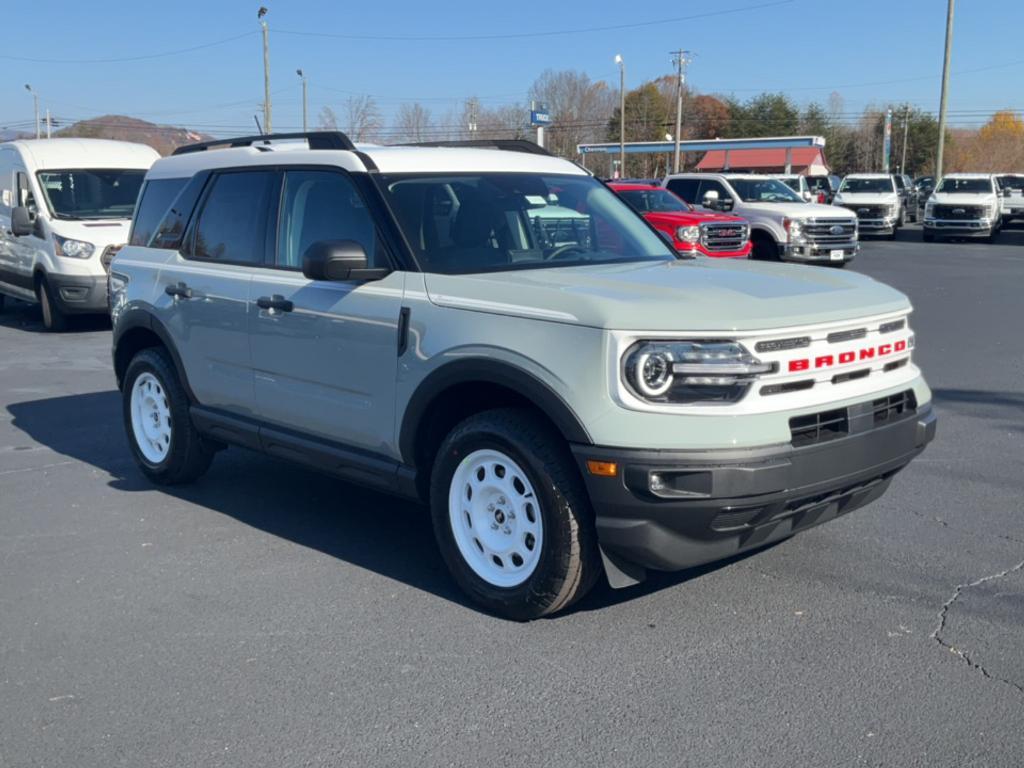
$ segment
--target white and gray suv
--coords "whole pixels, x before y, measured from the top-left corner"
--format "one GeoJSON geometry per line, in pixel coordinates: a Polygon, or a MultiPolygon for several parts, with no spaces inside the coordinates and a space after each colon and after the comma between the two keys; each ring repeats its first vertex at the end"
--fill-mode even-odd
{"type": "Polygon", "coordinates": [[[930,392],[913,360],[907,297],[862,275],[680,256],[636,213],[586,171],[524,142],[493,142],[491,147],[357,147],[341,133],[327,132],[193,144],[156,163],[146,177],[128,246],[116,255],[110,272],[114,362],[129,443],[142,473],[158,483],[186,483],[206,472],[215,453],[229,444],[262,451],[429,505],[440,550],[456,581],[478,603],[503,616],[524,620],[557,611],[582,596],[603,572],[615,587],[637,583],[648,569],[681,569],[775,542],[875,500],[935,434],[930,392]]]}

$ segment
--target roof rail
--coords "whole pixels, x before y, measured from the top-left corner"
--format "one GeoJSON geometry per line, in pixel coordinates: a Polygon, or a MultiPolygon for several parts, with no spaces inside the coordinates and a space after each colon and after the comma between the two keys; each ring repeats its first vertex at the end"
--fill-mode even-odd
{"type": "Polygon", "coordinates": [[[297,139],[307,139],[310,150],[344,150],[355,151],[355,146],[348,136],[339,131],[314,131],[310,132],[280,133],[221,139],[183,145],[175,149],[172,154],[177,155],[203,151],[213,148],[222,147],[228,147],[233,148],[250,146],[261,143],[269,144],[273,141],[297,139]]]}
{"type": "Polygon", "coordinates": [[[473,148],[494,149],[539,155],[552,156],[548,151],[534,142],[524,139],[475,139],[473,140],[445,140],[409,143],[400,146],[431,147],[473,148]]]}

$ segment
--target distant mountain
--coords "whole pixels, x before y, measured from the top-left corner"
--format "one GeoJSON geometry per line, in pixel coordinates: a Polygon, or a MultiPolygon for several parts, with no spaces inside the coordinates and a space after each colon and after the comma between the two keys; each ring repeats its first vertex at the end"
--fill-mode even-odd
{"type": "Polygon", "coordinates": [[[128,141],[146,144],[153,147],[162,155],[167,155],[177,147],[182,145],[211,139],[211,136],[183,128],[157,124],[131,117],[119,115],[106,115],[77,122],[65,128],[61,128],[53,133],[53,137],[67,137],[98,138],[128,141]]]}

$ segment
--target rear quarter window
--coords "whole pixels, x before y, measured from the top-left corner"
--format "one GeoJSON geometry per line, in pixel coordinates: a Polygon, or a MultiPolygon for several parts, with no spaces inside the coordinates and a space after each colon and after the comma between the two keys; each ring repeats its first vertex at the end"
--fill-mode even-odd
{"type": "Polygon", "coordinates": [[[188,181],[187,177],[186,178],[156,179],[147,181],[141,190],[139,202],[136,208],[129,243],[135,246],[149,246],[159,226],[175,200],[188,181]]]}

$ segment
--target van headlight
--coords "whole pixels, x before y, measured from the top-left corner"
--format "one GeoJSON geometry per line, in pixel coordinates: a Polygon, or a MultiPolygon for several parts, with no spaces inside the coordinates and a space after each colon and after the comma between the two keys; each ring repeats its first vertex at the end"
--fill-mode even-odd
{"type": "Polygon", "coordinates": [[[678,241],[684,242],[692,245],[698,242],[700,238],[700,230],[699,226],[691,226],[681,227],[683,226],[677,228],[675,235],[678,241]]]}
{"type": "Polygon", "coordinates": [[[626,385],[635,395],[646,401],[663,403],[736,402],[743,397],[750,385],[759,376],[776,370],[775,363],[765,363],[752,356],[741,344],[731,341],[709,340],[686,340],[672,341],[651,340],[635,342],[623,355],[622,375],[626,385]]]}
{"type": "Polygon", "coordinates": [[[87,242],[69,238],[65,238],[55,234],[53,235],[55,243],[57,255],[70,258],[89,259],[93,254],[96,247],[92,244],[87,242]]]}

